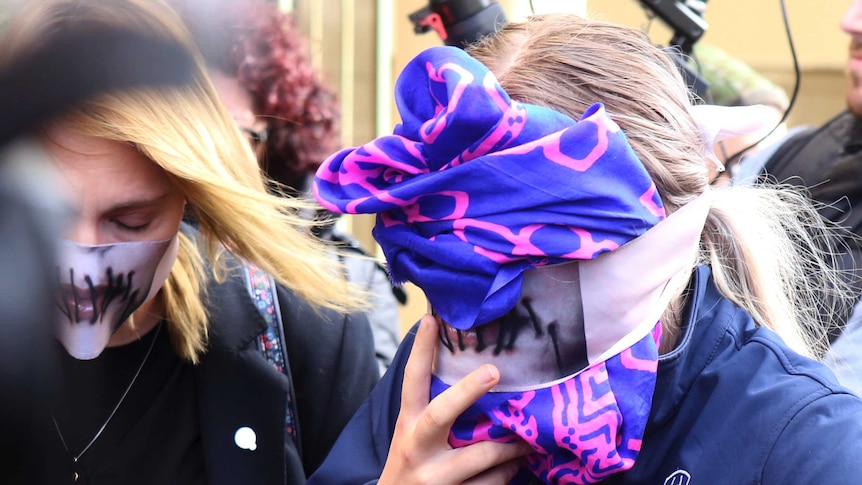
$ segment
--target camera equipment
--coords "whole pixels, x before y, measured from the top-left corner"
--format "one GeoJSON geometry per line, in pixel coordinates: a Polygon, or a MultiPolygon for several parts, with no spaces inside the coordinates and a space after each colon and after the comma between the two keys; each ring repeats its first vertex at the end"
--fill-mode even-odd
{"type": "Polygon", "coordinates": [[[709,100],[708,82],[688,64],[687,58],[691,53],[695,43],[704,35],[708,26],[702,17],[705,7],[705,0],[691,0],[687,1],[675,0],[639,0],[641,5],[652,12],[673,30],[673,35],[668,46],[664,49],[673,59],[684,78],[691,91],[701,99],[709,100]]]}
{"type": "Polygon", "coordinates": [[[678,47],[681,53],[685,55],[690,54],[694,45],[703,35],[708,27],[702,16],[706,2],[701,0],[684,2],[679,0],[639,0],[642,6],[650,10],[671,28],[674,33],[668,47],[678,47]]]}
{"type": "MultiPolygon", "coordinates": [[[[493,33],[506,24],[507,20],[501,6],[493,0],[429,0],[429,5],[409,15],[409,19],[414,26],[414,33],[421,34],[434,29],[447,46],[464,47],[486,35],[493,33]]],[[[705,0],[638,0],[642,6],[655,14],[673,30],[673,36],[665,50],[677,65],[691,91],[702,99],[708,99],[708,82],[694,70],[686,60],[694,45],[705,33],[707,25],[702,16],[706,4],[705,0]]]]}
{"type": "Polygon", "coordinates": [[[500,5],[492,0],[429,0],[429,5],[409,15],[409,19],[414,25],[414,32],[418,34],[434,29],[446,45],[462,47],[478,40],[483,36],[493,33],[507,23],[507,19],[500,5]]]}

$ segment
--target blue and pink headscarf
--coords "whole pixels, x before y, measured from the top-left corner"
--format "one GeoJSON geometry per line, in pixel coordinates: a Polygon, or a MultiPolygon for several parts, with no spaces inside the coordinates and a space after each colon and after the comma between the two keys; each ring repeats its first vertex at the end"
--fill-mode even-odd
{"type": "MultiPolygon", "coordinates": [[[[615,313],[627,305],[625,282],[631,279],[632,263],[623,255],[612,261],[602,255],[627,246],[666,218],[656,186],[617,125],[609,117],[601,104],[594,104],[577,120],[550,109],[512,100],[485,66],[455,47],[433,47],[422,52],[407,65],[396,83],[396,101],[402,120],[391,135],[333,154],[318,170],[314,185],[315,196],[326,209],[342,213],[377,213],[374,236],[384,251],[394,282],[411,281],[422,289],[439,317],[457,330],[468,330],[503,317],[518,304],[526,270],[575,261],[597,264],[584,266],[580,273],[597,275],[581,282],[583,295],[603,298],[617,290],[623,305],[594,304],[586,310],[588,366],[573,375],[529,388],[488,393],[458,419],[449,437],[453,447],[483,440],[530,442],[536,453],[528,458],[529,468],[515,483],[528,481],[530,473],[549,483],[594,483],[633,466],[648,416],[654,386],[661,330],[655,301],[650,300],[648,311],[633,316],[615,313]],[[607,335],[617,335],[596,348],[589,345],[607,335]],[[621,332],[611,328],[621,320],[628,320],[621,332]]],[[[679,271],[674,265],[654,280],[649,295],[661,294],[670,276],[679,271]]],[[[705,211],[700,210],[700,224],[683,244],[691,254],[697,243],[705,211]]],[[[431,386],[433,396],[445,390],[452,382],[436,375],[431,386]]],[[[639,302],[646,291],[638,291],[630,300],[639,302]]]]}
{"type": "Polygon", "coordinates": [[[522,272],[533,267],[576,259],[591,259],[634,239],[663,219],[665,214],[654,183],[621,132],[600,104],[592,105],[578,122],[551,109],[512,101],[486,67],[457,48],[441,47],[426,50],[406,66],[396,83],[396,102],[403,120],[390,136],[384,136],[355,149],[346,149],[331,156],[318,170],[314,186],[315,195],[324,207],[338,213],[377,213],[377,224],[372,233],[384,251],[394,283],[410,281],[422,288],[434,309],[455,328],[466,329],[500,317],[518,302],[522,272]],[[458,298],[452,298],[452,288],[458,288],[458,298]]]}

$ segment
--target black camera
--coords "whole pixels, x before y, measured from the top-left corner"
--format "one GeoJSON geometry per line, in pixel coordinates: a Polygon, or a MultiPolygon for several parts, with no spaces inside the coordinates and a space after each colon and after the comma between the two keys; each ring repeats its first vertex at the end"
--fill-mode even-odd
{"type": "Polygon", "coordinates": [[[418,34],[427,32],[432,29],[436,31],[445,44],[462,48],[486,35],[494,33],[508,22],[501,6],[492,0],[429,0],[429,5],[408,16],[414,27],[414,32],[418,34]]]}
{"type": "Polygon", "coordinates": [[[687,60],[695,44],[705,33],[708,26],[702,17],[706,4],[706,0],[639,0],[640,4],[651,11],[673,30],[673,35],[668,45],[664,50],[675,62],[691,92],[695,94],[701,99],[708,99],[709,86],[707,81],[691,67],[687,60]]]}

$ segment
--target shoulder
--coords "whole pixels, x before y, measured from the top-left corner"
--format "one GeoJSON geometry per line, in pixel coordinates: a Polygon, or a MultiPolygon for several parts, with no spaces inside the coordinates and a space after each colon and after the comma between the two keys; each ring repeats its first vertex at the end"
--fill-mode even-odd
{"type": "Polygon", "coordinates": [[[415,327],[405,335],[391,365],[371,393],[346,426],[325,461],[309,480],[309,485],[350,485],[364,483],[375,483],[382,471],[388,455],[400,407],[402,385],[406,365],[415,335],[415,327]]]}
{"type": "Polygon", "coordinates": [[[318,467],[345,426],[379,379],[378,367],[375,357],[371,330],[365,315],[360,313],[344,314],[327,309],[312,306],[288,288],[278,286],[278,294],[288,358],[297,399],[297,406],[300,419],[300,430],[303,437],[303,459],[309,471],[318,467]]]}
{"type": "MultiPolygon", "coordinates": [[[[829,429],[839,443],[858,443],[862,425],[862,401],[839,385],[834,376],[825,365],[794,352],[773,331],[757,326],[744,310],[720,295],[703,267],[692,290],[694,296],[687,326],[677,349],[661,358],[651,413],[636,474],[656,478],[669,476],[677,469],[687,470],[694,477],[722,477],[721,483],[802,484],[823,482],[816,480],[797,480],[792,474],[776,476],[778,469],[794,464],[815,469],[828,460],[821,456],[824,448],[818,428],[829,429]]],[[[835,456],[842,467],[850,464],[846,456],[835,456]]]]}
{"type": "Polygon", "coordinates": [[[365,314],[358,312],[345,314],[328,309],[312,306],[288,288],[278,285],[278,297],[290,362],[294,372],[294,378],[300,381],[308,379],[307,383],[312,387],[334,385],[334,382],[326,382],[327,378],[349,375],[353,378],[363,377],[352,384],[359,385],[376,382],[378,374],[371,328],[365,314]]]}
{"type": "Polygon", "coordinates": [[[855,306],[846,326],[841,334],[835,340],[823,360],[836,375],[841,383],[856,393],[862,395],[862,299],[855,306]]]}
{"type": "MultiPolygon", "coordinates": [[[[852,136],[852,133],[857,123],[856,117],[850,112],[845,110],[819,126],[806,126],[796,128],[792,137],[788,137],[787,142],[789,148],[798,148],[809,142],[816,141],[823,141],[844,142],[847,138],[852,136]]],[[[780,149],[786,151],[784,145],[780,149]]]]}
{"type": "Polygon", "coordinates": [[[744,434],[755,466],[762,468],[764,475],[763,483],[820,483],[817,473],[800,480],[800,475],[784,474],[790,462],[812,470],[821,469],[823,463],[831,463],[838,469],[857,463],[842,452],[829,451],[816,436],[828,436],[835,445],[862,446],[862,401],[839,383],[832,371],[825,364],[795,352],[773,331],[756,325],[746,313],[731,303],[725,302],[733,311],[728,322],[715,321],[710,324],[723,326],[731,343],[725,347],[714,347],[715,356],[698,376],[700,386],[711,382],[713,393],[708,400],[713,402],[707,409],[725,408],[713,431],[734,422],[730,435],[746,430],[744,434]],[[766,479],[771,473],[777,476],[766,479]]]}
{"type": "Polygon", "coordinates": [[[809,178],[823,170],[823,165],[831,163],[841,152],[845,144],[854,141],[859,131],[858,122],[854,116],[848,111],[844,111],[822,125],[818,127],[797,128],[793,135],[788,137],[777,147],[772,155],[765,161],[764,170],[778,182],[797,183],[793,177],[801,176],[803,185],[810,183],[809,178]],[[809,170],[814,175],[809,175],[809,170]]]}
{"type": "MultiPolygon", "coordinates": [[[[789,347],[780,336],[773,331],[755,324],[746,312],[728,301],[727,304],[733,308],[732,319],[725,327],[731,348],[716,349],[717,353],[706,369],[731,378],[725,391],[746,396],[757,396],[757,399],[750,399],[750,406],[774,413],[781,409],[788,415],[793,415],[795,408],[825,396],[833,394],[846,394],[847,390],[841,386],[834,374],[824,363],[800,354],[789,347]]],[[[773,419],[779,416],[774,414],[773,419]]]]}
{"type": "Polygon", "coordinates": [[[368,326],[367,318],[363,313],[357,312],[345,314],[332,310],[311,305],[291,289],[277,284],[277,291],[280,309],[288,339],[295,341],[307,341],[317,347],[331,341],[341,341],[346,333],[352,333],[368,326]]]}
{"type": "Polygon", "coordinates": [[[780,428],[772,447],[766,451],[762,483],[802,484],[815,483],[858,483],[858,473],[862,468],[858,461],[858,450],[862,442],[862,401],[856,396],[845,390],[824,388],[812,389],[810,394],[801,397],[797,405],[787,409],[778,424],[780,428]]]}

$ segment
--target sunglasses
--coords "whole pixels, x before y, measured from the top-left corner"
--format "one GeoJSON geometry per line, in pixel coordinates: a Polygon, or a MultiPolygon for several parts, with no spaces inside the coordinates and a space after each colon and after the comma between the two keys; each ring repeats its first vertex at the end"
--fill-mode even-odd
{"type": "Polygon", "coordinates": [[[241,129],[248,139],[250,144],[253,149],[257,149],[266,143],[268,136],[268,128],[263,128],[259,130],[255,130],[251,128],[242,127],[241,129]]]}

